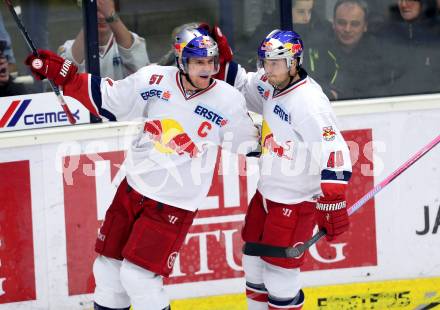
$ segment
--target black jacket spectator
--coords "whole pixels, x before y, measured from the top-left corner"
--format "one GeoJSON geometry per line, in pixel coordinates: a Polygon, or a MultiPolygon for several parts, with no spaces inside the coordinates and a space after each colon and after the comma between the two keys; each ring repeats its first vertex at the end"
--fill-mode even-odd
{"type": "Polygon", "coordinates": [[[383,95],[389,80],[386,73],[382,69],[383,60],[379,52],[379,46],[374,38],[368,34],[368,11],[367,4],[361,0],[340,0],[336,3],[334,11],[333,32],[327,44],[323,47],[319,47],[309,54],[309,62],[306,66],[310,75],[319,82],[330,99],[355,99],[371,97],[378,97],[383,95]]]}
{"type": "Polygon", "coordinates": [[[22,95],[27,93],[27,91],[23,84],[14,82],[13,78],[9,76],[9,80],[5,83],[0,83],[0,97],[5,97],[9,96],[22,95]]]}
{"type": "MultiPolygon", "coordinates": [[[[8,56],[3,53],[6,44],[0,44],[0,97],[19,95],[27,93],[25,87],[21,84],[15,83],[12,77],[11,77],[9,69],[10,69],[8,58],[8,56]]],[[[5,41],[0,41],[0,43],[5,43],[5,41]]]]}
{"type": "Polygon", "coordinates": [[[357,45],[352,50],[348,50],[335,39],[324,49],[314,50],[309,67],[309,71],[312,77],[316,79],[322,86],[324,91],[330,99],[358,99],[372,97],[379,97],[384,95],[387,84],[389,85],[389,79],[386,73],[382,70],[383,64],[382,56],[377,52],[378,44],[374,38],[368,35],[364,35],[357,45]]]}
{"type": "Polygon", "coordinates": [[[405,15],[402,6],[404,1],[398,1],[398,4],[390,8],[390,19],[384,26],[379,36],[384,46],[383,53],[387,61],[387,68],[391,71],[392,81],[392,86],[389,91],[391,95],[398,95],[424,93],[438,92],[440,89],[440,64],[439,49],[440,47],[438,34],[435,34],[435,25],[433,22],[433,17],[428,14],[433,11],[428,1],[409,1],[412,5],[421,7],[413,7],[415,18],[409,18],[409,15],[405,15]]]}

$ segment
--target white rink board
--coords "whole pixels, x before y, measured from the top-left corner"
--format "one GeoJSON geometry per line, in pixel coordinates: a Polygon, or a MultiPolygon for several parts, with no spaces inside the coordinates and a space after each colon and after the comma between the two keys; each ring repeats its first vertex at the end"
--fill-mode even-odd
{"type": "MultiPolygon", "coordinates": [[[[30,94],[17,96],[5,97],[0,97],[0,132],[52,127],[65,126],[70,125],[66,115],[53,92],[30,94]]],[[[75,99],[71,97],[63,97],[72,114],[77,124],[86,124],[90,123],[90,113],[84,106],[75,99]]]]}
{"type": "MultiPolygon", "coordinates": [[[[8,218],[0,236],[0,309],[91,309],[91,294],[78,294],[89,280],[79,281],[74,276],[81,272],[71,266],[88,253],[69,252],[69,244],[75,243],[76,226],[71,226],[65,221],[75,217],[71,207],[76,192],[67,195],[63,180],[62,158],[67,155],[111,153],[110,158],[102,158],[101,172],[91,176],[95,181],[93,201],[98,209],[86,209],[83,216],[93,215],[97,220],[102,218],[107,204],[123,174],[120,170],[110,174],[109,166],[114,166],[113,152],[125,150],[129,140],[124,132],[127,124],[101,124],[93,126],[86,125],[56,129],[35,130],[18,133],[0,133],[0,172],[5,163],[18,162],[23,163],[9,171],[8,177],[0,178],[0,190],[3,191],[6,181],[15,179],[23,185],[17,188],[25,193],[27,179],[30,192],[28,205],[25,198],[12,202],[1,197],[14,197],[14,189],[0,197],[0,203],[29,207],[31,212],[31,250],[27,253],[25,244],[11,245],[12,240],[4,232],[17,230],[25,238],[30,235],[22,221],[23,227],[12,225],[15,219],[8,218]],[[19,269],[28,266],[22,264],[7,252],[8,246],[16,247],[33,257],[31,261],[33,272],[21,273],[19,269]],[[25,287],[18,292],[12,292],[10,283],[25,287]],[[30,176],[26,178],[26,166],[30,176]]],[[[365,253],[374,258],[375,264],[370,260],[362,267],[362,258],[353,258],[345,249],[355,242],[362,248],[363,239],[358,236],[348,241],[349,246],[338,242],[330,249],[333,256],[325,259],[320,247],[313,247],[309,265],[303,273],[304,286],[310,286],[440,276],[440,245],[439,232],[434,233],[436,216],[440,216],[440,147],[438,146],[376,196],[373,217],[362,221],[372,220],[376,235],[373,245],[377,254],[365,253]],[[429,211],[429,232],[421,234],[425,227],[425,205],[429,211]],[[338,265],[330,270],[333,263],[338,265]]],[[[364,113],[368,101],[335,103],[342,131],[371,129],[374,153],[374,184],[378,184],[406,160],[440,133],[440,117],[439,96],[420,96],[409,101],[404,99],[385,100],[380,107],[380,100],[371,101],[370,114],[357,114],[356,107],[364,113]]],[[[167,286],[172,299],[179,299],[214,294],[241,293],[244,288],[240,267],[234,259],[218,263],[227,273],[219,275],[211,260],[220,255],[231,256],[240,246],[229,247],[220,241],[220,248],[213,247],[214,242],[205,249],[199,243],[198,252],[201,261],[193,266],[199,275],[188,273],[185,268],[187,263],[183,257],[174,278],[178,282],[167,286]]],[[[207,199],[202,216],[197,219],[198,227],[208,227],[207,232],[212,233],[211,238],[221,240],[229,234],[236,236],[244,209],[233,205],[245,196],[248,200],[255,189],[257,179],[253,176],[245,179],[246,191],[237,196],[235,189],[222,188],[224,193],[231,193],[232,197],[225,197],[215,191],[207,199]]],[[[224,184],[237,186],[239,177],[221,176],[228,179],[224,184]]],[[[364,232],[367,228],[353,223],[351,230],[364,232]]],[[[77,165],[84,175],[88,173],[87,166],[77,165]]],[[[255,168],[255,160],[249,159],[248,164],[255,168]]],[[[237,157],[226,157],[233,162],[237,157]]]]}

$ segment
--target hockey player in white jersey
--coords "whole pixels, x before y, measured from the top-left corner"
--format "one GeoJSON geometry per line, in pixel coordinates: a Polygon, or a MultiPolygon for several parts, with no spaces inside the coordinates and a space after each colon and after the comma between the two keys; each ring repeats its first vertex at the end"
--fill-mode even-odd
{"type": "Polygon", "coordinates": [[[63,87],[64,95],[73,97],[85,105],[93,114],[112,120],[125,120],[144,119],[143,129],[132,143],[125,162],[127,176],[119,187],[98,235],[95,248],[99,255],[95,261],[93,269],[96,285],[94,297],[96,310],[119,309],[129,309],[130,303],[135,310],[147,309],[151,310],[170,309],[170,303],[163,287],[163,278],[171,273],[174,262],[198,208],[203,202],[209,190],[219,147],[245,154],[256,147],[258,133],[247,113],[243,95],[228,84],[211,78],[218,70],[218,51],[216,42],[201,29],[186,29],[176,35],[175,48],[178,67],[149,66],[122,80],[103,79],[87,74],[78,74],[76,66],[70,62],[49,51],[39,51],[40,57],[30,55],[26,61],[35,75],[52,79],[56,84],[63,87]]]}
{"type": "MultiPolygon", "coordinates": [[[[292,31],[273,30],[262,42],[258,50],[260,69],[255,73],[245,73],[243,68],[234,85],[244,92],[249,110],[263,115],[261,139],[262,154],[259,160],[260,174],[257,191],[248,208],[242,233],[243,241],[284,247],[299,245],[311,238],[315,223],[326,231],[329,242],[349,228],[345,197],[345,189],[351,174],[351,162],[348,148],[336,124],[336,120],[328,99],[322,91],[320,86],[311,78],[301,66],[303,49],[303,43],[299,35],[292,31]]],[[[298,258],[281,258],[243,255],[243,265],[245,273],[248,308],[253,310],[280,309],[301,309],[304,301],[304,296],[299,278],[300,267],[303,263],[304,255],[298,258]]]]}

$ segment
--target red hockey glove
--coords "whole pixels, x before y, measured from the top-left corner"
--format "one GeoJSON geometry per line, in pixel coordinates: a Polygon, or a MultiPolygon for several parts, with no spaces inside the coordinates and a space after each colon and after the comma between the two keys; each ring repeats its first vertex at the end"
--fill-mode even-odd
{"type": "Polygon", "coordinates": [[[233,53],[231,48],[229,45],[227,38],[223,34],[218,26],[214,26],[212,30],[211,31],[211,35],[216,42],[217,42],[219,51],[219,63],[220,67],[219,72],[213,77],[221,80],[225,80],[226,69],[226,65],[233,60],[233,53]]]}
{"type": "Polygon", "coordinates": [[[212,30],[211,31],[211,35],[216,42],[217,42],[219,50],[220,61],[225,63],[230,62],[233,58],[233,53],[231,47],[230,47],[227,39],[226,36],[224,36],[222,32],[218,26],[214,26],[212,30]]]}
{"type": "Polygon", "coordinates": [[[325,229],[327,242],[335,239],[335,237],[347,231],[349,227],[349,220],[346,207],[345,194],[345,184],[325,183],[321,185],[324,195],[318,199],[316,207],[316,219],[319,229],[325,229]]]}
{"type": "Polygon", "coordinates": [[[51,51],[47,50],[38,50],[39,57],[32,54],[27,57],[24,63],[29,66],[32,72],[37,79],[42,80],[46,78],[53,80],[54,83],[59,86],[63,86],[69,82],[74,77],[78,70],[77,66],[70,61],[59,56],[51,51]]]}

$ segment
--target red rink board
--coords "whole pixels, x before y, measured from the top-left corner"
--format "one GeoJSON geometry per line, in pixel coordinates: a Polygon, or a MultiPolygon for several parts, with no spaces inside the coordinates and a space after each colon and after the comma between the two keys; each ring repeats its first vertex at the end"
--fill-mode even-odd
{"type": "Polygon", "coordinates": [[[36,289],[34,259],[33,236],[31,195],[30,170],[29,160],[0,163],[0,304],[5,303],[34,300],[36,299],[36,289]]]}

